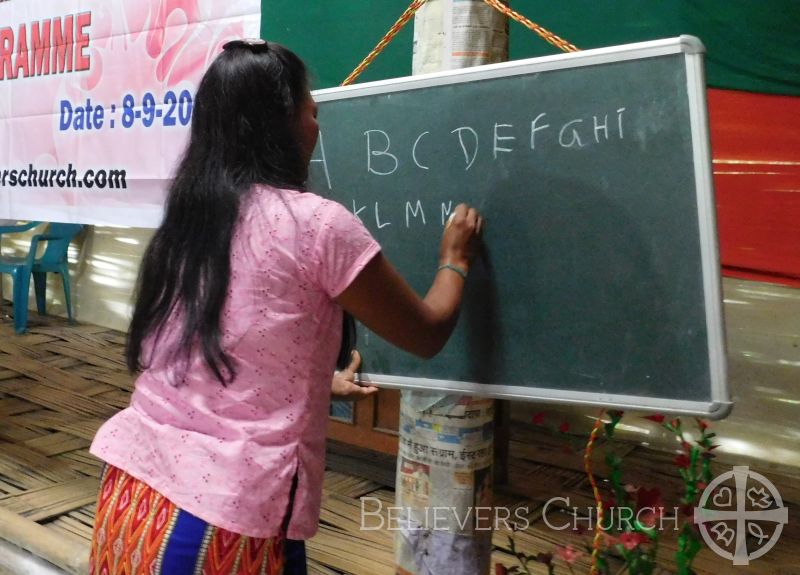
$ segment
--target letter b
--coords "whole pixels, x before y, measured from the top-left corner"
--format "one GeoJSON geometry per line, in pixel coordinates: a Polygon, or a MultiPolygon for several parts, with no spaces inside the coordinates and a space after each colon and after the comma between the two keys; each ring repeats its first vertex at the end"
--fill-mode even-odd
{"type": "Polygon", "coordinates": [[[380,499],[373,497],[361,497],[361,521],[360,530],[365,531],[382,530],[384,526],[384,518],[381,513],[382,509],[382,502],[380,499]],[[380,523],[376,526],[365,526],[365,518],[368,516],[378,517],[380,523]],[[377,511],[367,511],[365,508],[365,502],[369,500],[377,503],[377,511]]]}
{"type": "Polygon", "coordinates": [[[399,163],[397,157],[388,151],[391,145],[390,139],[387,133],[381,130],[369,130],[364,133],[367,139],[367,167],[369,172],[379,175],[391,175],[398,167],[399,163]],[[372,163],[373,156],[384,156],[391,159],[393,167],[387,171],[380,171],[377,169],[373,168],[372,163]],[[372,149],[372,134],[381,134],[385,139],[386,144],[383,150],[377,151],[372,149]]]}

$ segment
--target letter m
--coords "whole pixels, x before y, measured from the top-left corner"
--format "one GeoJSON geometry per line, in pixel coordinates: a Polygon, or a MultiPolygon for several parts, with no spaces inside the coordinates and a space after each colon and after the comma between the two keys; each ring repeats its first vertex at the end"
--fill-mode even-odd
{"type": "Polygon", "coordinates": [[[427,224],[426,223],[425,215],[422,206],[421,201],[417,199],[416,205],[412,207],[411,201],[406,201],[406,207],[405,211],[406,219],[406,228],[410,227],[410,217],[421,217],[423,224],[427,224]]]}
{"type": "Polygon", "coordinates": [[[63,18],[63,28],[61,25],[62,18],[57,18],[53,19],[53,36],[54,44],[52,52],[53,58],[52,73],[72,72],[73,66],[74,39],[73,36],[74,18],[71,14],[63,18]]]}

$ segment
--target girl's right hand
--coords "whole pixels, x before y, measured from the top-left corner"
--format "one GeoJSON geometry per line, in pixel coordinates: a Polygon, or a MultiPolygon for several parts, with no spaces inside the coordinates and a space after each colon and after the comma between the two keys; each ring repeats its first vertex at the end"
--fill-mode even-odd
{"type": "Polygon", "coordinates": [[[431,358],[442,349],[456,325],[465,283],[458,277],[465,275],[479,247],[482,219],[476,210],[462,203],[456,208],[443,233],[440,248],[440,264],[458,268],[465,273],[437,272],[425,297],[421,298],[381,253],[377,254],[362,270],[352,282],[335,300],[349,313],[378,335],[404,350],[424,358],[431,358]]]}
{"type": "Polygon", "coordinates": [[[476,209],[464,203],[458,205],[447,221],[442,237],[440,248],[440,265],[449,264],[460,267],[466,272],[480,245],[480,237],[483,221],[476,209]]]}

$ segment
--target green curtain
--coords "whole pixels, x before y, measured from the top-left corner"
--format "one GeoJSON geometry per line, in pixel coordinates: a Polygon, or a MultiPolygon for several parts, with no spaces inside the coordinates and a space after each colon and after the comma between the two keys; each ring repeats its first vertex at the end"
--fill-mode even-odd
{"type": "MultiPolygon", "coordinates": [[[[657,39],[689,34],[699,37],[706,46],[706,69],[708,85],[713,87],[780,94],[800,95],[800,0],[571,0],[556,2],[541,0],[512,0],[512,7],[530,19],[583,49],[657,39]]],[[[512,22],[510,46],[511,58],[516,59],[555,53],[556,49],[522,26],[512,22]]]]}
{"type": "MultiPolygon", "coordinates": [[[[374,47],[407,7],[411,0],[382,0],[378,1],[360,0],[262,0],[262,37],[285,45],[297,53],[311,68],[313,89],[326,88],[339,85],[374,47]]],[[[412,19],[359,78],[358,82],[369,81],[411,75],[413,28],[412,19]]]]}
{"type": "MultiPolygon", "coordinates": [[[[800,0],[560,0],[512,0],[511,6],[532,20],[584,49],[691,34],[700,37],[707,49],[707,79],[711,87],[794,95],[800,95],[800,0]]],[[[409,4],[411,0],[336,0],[314,1],[292,0],[262,0],[262,36],[285,44],[297,51],[311,67],[316,79],[315,88],[337,86],[373,47],[409,4]]],[[[367,81],[410,74],[413,26],[410,22],[358,81],[367,81]]],[[[511,22],[510,57],[516,59],[555,53],[556,49],[522,26],[511,22]]]]}

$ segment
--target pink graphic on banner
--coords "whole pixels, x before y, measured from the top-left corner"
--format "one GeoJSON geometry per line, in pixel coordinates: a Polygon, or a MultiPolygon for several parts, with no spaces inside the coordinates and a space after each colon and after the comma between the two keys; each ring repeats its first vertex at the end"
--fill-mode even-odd
{"type": "Polygon", "coordinates": [[[260,0],[215,3],[209,0],[145,0],[137,2],[118,0],[53,1],[0,3],[0,53],[11,51],[10,57],[0,61],[0,217],[153,227],[160,221],[165,190],[186,141],[197,82],[225,42],[233,38],[258,36],[260,25],[260,0]]]}

